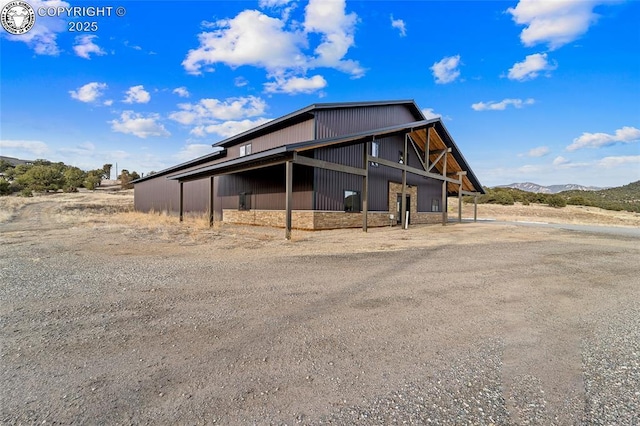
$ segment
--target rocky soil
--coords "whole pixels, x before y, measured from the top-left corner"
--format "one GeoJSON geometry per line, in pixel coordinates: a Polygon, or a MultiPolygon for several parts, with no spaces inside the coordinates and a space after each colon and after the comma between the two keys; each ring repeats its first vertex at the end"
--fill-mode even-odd
{"type": "Polygon", "coordinates": [[[179,224],[175,218],[130,213],[130,196],[113,194],[74,194],[0,202],[0,364],[0,424],[291,424],[582,425],[640,425],[640,243],[631,237],[482,223],[441,226],[415,226],[406,232],[397,228],[311,232],[294,231],[293,241],[284,241],[282,229],[230,226],[207,227],[196,217],[179,224]]]}

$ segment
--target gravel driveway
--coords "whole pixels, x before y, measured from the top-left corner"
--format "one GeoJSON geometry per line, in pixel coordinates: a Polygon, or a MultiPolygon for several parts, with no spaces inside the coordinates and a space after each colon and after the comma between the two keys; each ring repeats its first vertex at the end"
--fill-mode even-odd
{"type": "Polygon", "coordinates": [[[640,425],[640,245],[635,238],[503,225],[473,224],[414,227],[407,232],[394,228],[294,233],[294,241],[283,241],[281,230],[227,226],[211,230],[193,229],[186,222],[161,229],[125,224],[100,215],[94,223],[61,220],[52,202],[33,202],[0,227],[0,424],[273,424],[608,425],[640,425]]]}

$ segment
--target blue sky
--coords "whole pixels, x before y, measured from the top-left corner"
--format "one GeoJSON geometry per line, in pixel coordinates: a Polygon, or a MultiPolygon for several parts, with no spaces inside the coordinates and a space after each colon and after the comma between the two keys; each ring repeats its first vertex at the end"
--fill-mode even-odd
{"type": "Polygon", "coordinates": [[[526,181],[547,184],[577,183],[582,185],[619,186],[640,179],[640,1],[411,1],[271,0],[249,1],[121,1],[115,2],[26,0],[36,12],[35,26],[25,35],[11,35],[0,28],[0,154],[27,159],[45,158],[89,169],[108,163],[139,172],[156,171],[213,151],[210,144],[313,103],[376,100],[413,99],[428,117],[440,116],[482,183],[489,186],[526,181]],[[111,7],[109,16],[70,17],[54,11],[59,7],[111,7]],[[80,22],[95,22],[95,31],[70,31],[80,22]],[[116,16],[115,9],[124,6],[125,16],[116,16]]]}

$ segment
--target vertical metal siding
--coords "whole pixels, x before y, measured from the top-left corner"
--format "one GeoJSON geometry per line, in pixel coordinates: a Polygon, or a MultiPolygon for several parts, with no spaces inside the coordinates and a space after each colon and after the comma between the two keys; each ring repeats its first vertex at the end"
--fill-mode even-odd
{"type": "Polygon", "coordinates": [[[237,145],[228,147],[228,152],[226,160],[229,160],[240,157],[240,146],[251,143],[251,147],[252,153],[255,153],[282,146],[300,142],[308,141],[313,139],[314,131],[314,118],[292,125],[283,129],[277,130],[272,132],[237,144],[237,145]]]}
{"type": "MultiPolygon", "coordinates": [[[[157,178],[135,184],[134,195],[134,207],[136,211],[148,212],[152,211],[159,212],[165,211],[175,213],[179,213],[179,182],[174,180],[167,179],[165,175],[157,178]]],[[[206,212],[208,207],[209,179],[204,179],[184,183],[184,212],[206,212]]]]}
{"type": "MultiPolygon", "coordinates": [[[[278,165],[231,175],[224,175],[219,177],[216,202],[224,209],[237,209],[239,205],[239,193],[244,192],[251,193],[251,209],[270,210],[283,210],[285,206],[285,165],[278,165]]],[[[313,173],[310,167],[294,165],[293,209],[300,210],[310,210],[312,206],[312,181],[313,173]]]]}
{"type": "Polygon", "coordinates": [[[318,139],[335,137],[378,128],[415,121],[415,117],[405,105],[389,105],[385,106],[377,106],[361,107],[341,108],[322,110],[317,111],[316,116],[316,125],[317,131],[316,136],[318,139]]]}
{"type": "MultiPolygon", "coordinates": [[[[330,210],[341,211],[344,207],[344,190],[362,191],[362,177],[328,170],[315,169],[315,208],[319,210],[330,210]]],[[[369,185],[368,202],[370,211],[387,211],[389,204],[389,182],[402,183],[402,171],[380,165],[369,167],[369,185]]],[[[322,160],[358,167],[362,167],[362,143],[350,146],[334,148],[323,148],[315,150],[315,157],[322,160]]],[[[441,185],[439,181],[408,173],[407,178],[407,185],[418,186],[418,211],[430,211],[432,197],[439,197],[441,185]]],[[[399,154],[404,148],[404,135],[378,139],[380,157],[395,162],[399,161],[399,154]]],[[[408,145],[408,165],[421,170],[422,166],[413,148],[408,145]]]]}
{"type": "Polygon", "coordinates": [[[137,211],[146,212],[154,211],[159,212],[165,211],[170,212],[178,212],[179,208],[179,186],[178,182],[169,180],[164,176],[142,182],[134,185],[134,207],[137,211]]]}
{"type": "Polygon", "coordinates": [[[194,181],[185,182],[184,187],[184,209],[185,213],[203,213],[208,211],[208,204],[210,183],[208,177],[194,181]]]}

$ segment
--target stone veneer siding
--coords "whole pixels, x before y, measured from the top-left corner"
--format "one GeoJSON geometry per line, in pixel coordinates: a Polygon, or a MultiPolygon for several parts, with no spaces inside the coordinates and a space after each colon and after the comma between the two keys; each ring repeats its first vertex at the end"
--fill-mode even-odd
{"type": "MultiPolygon", "coordinates": [[[[362,214],[331,211],[293,210],[292,215],[292,225],[293,229],[314,230],[320,230],[362,227],[362,214]]],[[[257,210],[241,211],[233,209],[223,209],[223,222],[230,223],[284,228],[285,218],[285,210],[257,210]]],[[[396,226],[396,220],[390,221],[388,212],[368,212],[368,227],[396,226]]],[[[412,213],[411,224],[433,224],[441,222],[441,213],[412,213]]]]}
{"type": "MultiPolygon", "coordinates": [[[[410,196],[410,205],[408,209],[410,213],[410,224],[433,224],[442,222],[442,212],[417,212],[418,196],[418,191],[416,186],[407,187],[405,193],[410,196]]],[[[402,194],[402,185],[398,183],[389,182],[389,214],[396,215],[397,194],[402,194]]]]}
{"type": "MultiPolygon", "coordinates": [[[[292,210],[292,227],[296,229],[311,230],[319,230],[362,227],[362,214],[358,213],[327,211],[297,210],[292,210]]],[[[285,210],[253,210],[243,211],[232,209],[223,209],[223,222],[229,223],[276,227],[284,228],[285,220],[285,210]]],[[[388,226],[391,224],[388,212],[368,212],[368,227],[374,227],[388,226]]],[[[395,225],[395,219],[392,224],[395,225]]]]}
{"type": "MultiPolygon", "coordinates": [[[[311,230],[319,230],[362,227],[362,213],[357,213],[333,211],[292,210],[292,227],[296,229],[311,230]]],[[[239,224],[255,225],[259,226],[284,227],[285,221],[285,210],[263,210],[255,209],[244,211],[233,209],[223,209],[223,222],[239,224]]],[[[390,219],[391,214],[396,215],[397,194],[402,192],[402,185],[394,182],[389,182],[389,212],[368,212],[368,227],[396,226],[396,218],[390,219]]],[[[410,196],[410,224],[431,224],[442,223],[442,212],[417,212],[417,186],[406,187],[406,194],[410,196]]]]}

